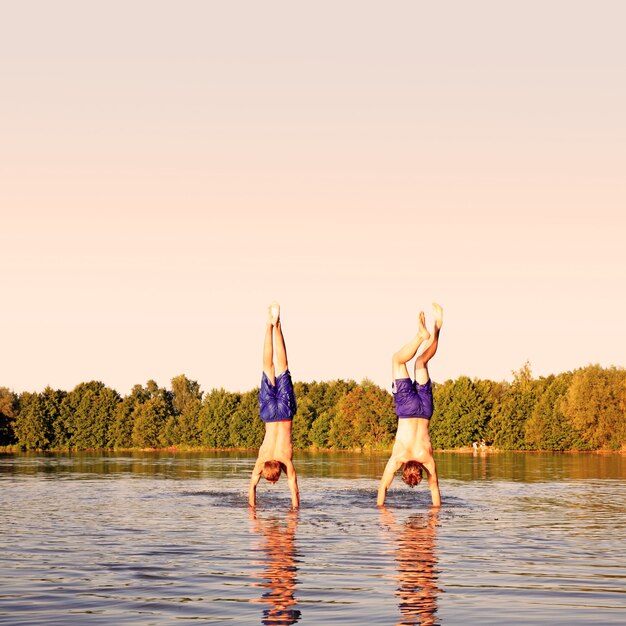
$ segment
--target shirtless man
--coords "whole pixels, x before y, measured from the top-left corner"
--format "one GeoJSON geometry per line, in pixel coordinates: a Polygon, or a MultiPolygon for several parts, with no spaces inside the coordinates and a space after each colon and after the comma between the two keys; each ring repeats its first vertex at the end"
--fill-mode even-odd
{"type": "Polygon", "coordinates": [[[418,333],[413,339],[393,355],[392,362],[394,384],[393,389],[396,414],[398,418],[397,432],[391,456],[385,468],[378,490],[377,505],[383,507],[387,491],[393,480],[397,470],[403,466],[403,480],[412,487],[418,484],[422,478],[422,469],[426,471],[433,506],[440,507],[441,501],[436,469],[429,433],[429,421],[433,411],[433,400],[431,382],[426,364],[437,351],[439,334],[443,319],[443,311],[440,305],[433,303],[435,321],[432,336],[426,328],[424,312],[420,312],[418,333]],[[414,357],[423,342],[427,342],[426,347],[415,361],[415,382],[410,379],[406,363],[414,357]]]}
{"type": "Polygon", "coordinates": [[[279,304],[273,303],[269,308],[263,352],[263,372],[259,395],[260,415],[266,425],[265,435],[251,476],[248,494],[249,506],[256,506],[256,487],[262,476],[273,484],[279,479],[282,469],[286,474],[291,495],[292,507],[297,508],[299,504],[299,494],[295,469],[292,462],[292,418],[296,411],[296,401],[287,361],[286,349],[281,327],[279,304]],[[276,342],[276,372],[274,364],[274,331],[276,342]]]}

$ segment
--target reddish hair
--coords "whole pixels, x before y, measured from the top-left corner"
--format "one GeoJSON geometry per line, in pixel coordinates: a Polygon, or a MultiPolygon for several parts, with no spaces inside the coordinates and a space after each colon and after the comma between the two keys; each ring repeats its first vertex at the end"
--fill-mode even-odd
{"type": "Polygon", "coordinates": [[[423,466],[419,461],[412,460],[405,463],[402,472],[402,478],[405,483],[411,487],[418,486],[422,479],[422,472],[423,466]]]}
{"type": "Polygon", "coordinates": [[[263,467],[262,474],[263,477],[270,482],[274,483],[280,478],[281,472],[283,468],[283,464],[275,460],[266,461],[263,467]]]}

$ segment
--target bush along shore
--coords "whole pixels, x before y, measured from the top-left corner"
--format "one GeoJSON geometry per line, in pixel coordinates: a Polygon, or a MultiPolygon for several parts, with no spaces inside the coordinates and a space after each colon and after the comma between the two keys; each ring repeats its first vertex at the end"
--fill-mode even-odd
{"type": "MultiPolygon", "coordinates": [[[[261,444],[265,427],[258,415],[258,388],[242,393],[214,389],[204,393],[197,382],[181,375],[172,379],[170,388],[159,387],[152,379],[144,385],[135,385],[127,397],[97,381],[81,383],[69,392],[48,387],[42,391],[17,393],[0,386],[0,445],[6,450],[43,450],[138,449],[255,449],[261,444]]],[[[626,371],[622,368],[593,365],[548,377],[533,378],[528,363],[515,373],[512,382],[498,382],[462,377],[433,385],[435,409],[429,428],[434,449],[471,449],[474,441],[499,450],[626,450],[626,371]]],[[[392,445],[396,427],[392,393],[368,381],[336,380],[327,382],[294,383],[299,407],[293,421],[293,442],[296,449],[330,449],[339,450],[388,449],[392,445]]]]}

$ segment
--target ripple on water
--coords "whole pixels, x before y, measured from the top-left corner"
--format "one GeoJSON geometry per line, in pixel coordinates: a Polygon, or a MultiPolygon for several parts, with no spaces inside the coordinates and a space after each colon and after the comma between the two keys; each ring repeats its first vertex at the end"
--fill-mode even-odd
{"type": "Polygon", "coordinates": [[[172,624],[191,619],[212,623],[320,624],[575,623],[624,623],[626,576],[622,554],[625,543],[626,481],[622,478],[539,479],[543,472],[534,467],[532,481],[442,479],[443,509],[432,511],[427,487],[411,490],[395,481],[384,509],[375,507],[377,479],[371,475],[331,478],[328,459],[322,475],[316,477],[312,460],[301,480],[302,508],[292,512],[286,484],[259,484],[257,511],[247,507],[248,459],[219,461],[198,457],[196,465],[187,457],[179,468],[175,459],[138,459],[156,475],[132,475],[132,459],[105,463],[108,474],[97,475],[98,460],[81,459],[87,471],[78,474],[69,457],[62,460],[63,471],[57,478],[49,471],[51,460],[30,459],[24,469],[48,468],[40,474],[12,475],[4,469],[0,486],[0,624],[172,624]]]}

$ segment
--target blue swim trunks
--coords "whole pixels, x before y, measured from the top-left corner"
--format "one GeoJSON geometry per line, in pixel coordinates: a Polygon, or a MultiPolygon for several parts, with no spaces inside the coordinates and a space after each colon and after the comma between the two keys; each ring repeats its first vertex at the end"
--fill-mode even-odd
{"type": "Polygon", "coordinates": [[[290,373],[288,370],[276,377],[276,384],[272,385],[263,371],[259,396],[260,416],[264,422],[291,421],[297,409],[295,395],[291,378],[290,373]]]}
{"type": "Polygon", "coordinates": [[[411,418],[418,417],[430,419],[433,413],[434,408],[433,401],[432,386],[430,378],[425,384],[419,384],[408,378],[395,379],[393,386],[393,391],[395,407],[395,411],[398,418],[411,418]]]}

